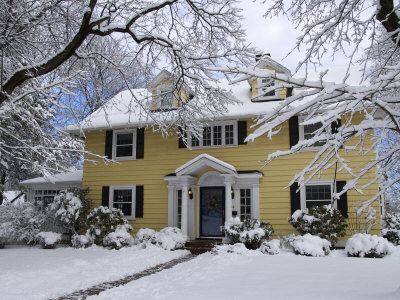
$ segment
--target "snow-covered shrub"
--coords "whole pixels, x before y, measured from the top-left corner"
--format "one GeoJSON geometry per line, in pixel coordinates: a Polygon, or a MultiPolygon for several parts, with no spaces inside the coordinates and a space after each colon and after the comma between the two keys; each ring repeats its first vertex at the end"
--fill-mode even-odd
{"type": "Polygon", "coordinates": [[[390,214],[387,213],[383,219],[385,228],[382,230],[381,235],[395,245],[400,245],[400,215],[396,215],[390,214]]]}
{"type": "Polygon", "coordinates": [[[213,249],[212,248],[211,253],[215,255],[229,254],[246,255],[250,254],[255,254],[250,252],[260,252],[250,250],[242,243],[237,243],[235,244],[229,244],[215,245],[213,249]]]}
{"type": "Polygon", "coordinates": [[[274,239],[270,241],[265,241],[261,244],[260,249],[261,252],[266,254],[273,255],[279,254],[280,252],[281,243],[279,239],[274,239]]]}
{"type": "Polygon", "coordinates": [[[71,243],[72,247],[77,248],[87,248],[93,245],[93,239],[88,235],[82,235],[74,234],[71,239],[71,243]]]}
{"type": "Polygon", "coordinates": [[[284,237],[284,242],[287,247],[293,249],[294,253],[300,255],[318,257],[322,257],[328,255],[330,251],[331,243],[326,239],[321,238],[318,236],[316,236],[308,233],[302,236],[293,234],[288,236],[284,237]]]}
{"type": "Polygon", "coordinates": [[[340,211],[328,205],[324,206],[318,206],[303,210],[296,210],[288,221],[292,226],[296,228],[299,233],[303,235],[308,233],[328,240],[333,244],[337,242],[339,237],[344,237],[347,224],[345,218],[340,211]]]}
{"type": "Polygon", "coordinates": [[[133,237],[132,236],[129,232],[133,230],[132,226],[128,224],[124,224],[126,225],[118,225],[115,231],[108,234],[104,237],[103,242],[103,246],[118,250],[126,246],[131,245],[133,241],[133,237]]]}
{"type": "Polygon", "coordinates": [[[4,248],[5,244],[7,244],[10,240],[13,235],[12,228],[12,224],[9,223],[11,222],[7,222],[3,223],[0,223],[0,249],[4,248]]]}
{"type": "Polygon", "coordinates": [[[267,222],[263,222],[256,219],[247,219],[242,222],[237,218],[231,218],[225,223],[224,228],[224,232],[227,239],[229,243],[233,244],[238,243],[242,243],[249,249],[258,249],[264,241],[268,240],[274,231],[271,225],[267,222]]]}
{"type": "Polygon", "coordinates": [[[355,257],[382,258],[390,252],[390,248],[391,244],[384,238],[376,235],[372,235],[364,233],[357,233],[350,238],[346,243],[345,251],[348,256],[355,257]]]}
{"type": "Polygon", "coordinates": [[[150,228],[140,229],[136,235],[136,241],[144,245],[153,244],[158,246],[166,250],[172,250],[182,248],[185,244],[187,240],[187,237],[183,235],[180,229],[175,227],[167,227],[157,232],[150,228]]]}
{"type": "Polygon", "coordinates": [[[61,235],[60,233],[50,232],[45,232],[43,231],[37,234],[38,241],[43,249],[54,249],[56,245],[61,239],[61,235]]]}
{"type": "Polygon", "coordinates": [[[28,202],[17,205],[8,204],[0,206],[0,224],[2,224],[2,228],[1,230],[4,236],[3,239],[6,243],[9,240],[22,241],[29,245],[33,245],[37,243],[37,235],[41,230],[41,228],[45,220],[45,214],[37,207],[33,204],[28,202]]]}
{"type": "Polygon", "coordinates": [[[87,232],[93,240],[96,245],[102,245],[104,237],[110,233],[115,231],[119,225],[125,225],[129,222],[123,217],[123,213],[120,209],[110,208],[101,206],[93,209],[88,215],[86,224],[88,228],[87,232]]]}

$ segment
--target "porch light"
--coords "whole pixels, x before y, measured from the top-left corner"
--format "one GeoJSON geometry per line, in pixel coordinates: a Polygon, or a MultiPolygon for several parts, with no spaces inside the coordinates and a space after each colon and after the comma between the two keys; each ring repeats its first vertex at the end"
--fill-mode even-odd
{"type": "Polygon", "coordinates": [[[234,199],[234,191],[232,187],[231,188],[231,198],[234,199]]]}
{"type": "Polygon", "coordinates": [[[193,192],[190,188],[188,191],[189,199],[192,200],[193,198],[193,192]]]}

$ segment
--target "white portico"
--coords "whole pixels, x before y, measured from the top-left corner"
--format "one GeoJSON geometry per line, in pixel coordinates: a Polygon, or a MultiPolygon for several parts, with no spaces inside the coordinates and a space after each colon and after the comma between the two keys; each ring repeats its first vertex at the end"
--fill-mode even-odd
{"type": "Polygon", "coordinates": [[[246,217],[259,218],[259,181],[263,174],[258,171],[237,171],[235,167],[225,162],[207,154],[204,153],[191,160],[176,169],[174,174],[167,175],[163,178],[168,182],[168,226],[180,227],[183,233],[187,235],[191,238],[202,237],[217,237],[222,236],[220,229],[224,222],[232,216],[232,213],[239,216],[247,213],[246,217]],[[206,169],[210,170],[204,173],[206,169]]]}

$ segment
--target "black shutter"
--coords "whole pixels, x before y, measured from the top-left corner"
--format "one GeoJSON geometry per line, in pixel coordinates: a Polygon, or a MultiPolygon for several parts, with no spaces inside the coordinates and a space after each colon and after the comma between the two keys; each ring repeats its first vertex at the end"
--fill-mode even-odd
{"type": "Polygon", "coordinates": [[[136,159],[143,159],[144,157],[144,133],[145,129],[143,128],[138,128],[137,131],[136,151],[136,159]]]}
{"type": "MultiPolygon", "coordinates": [[[[342,215],[346,218],[348,218],[348,207],[347,192],[343,194],[342,194],[339,200],[337,200],[337,208],[341,211],[342,215]]],[[[336,183],[337,193],[341,192],[346,184],[346,181],[337,181],[336,183]]]]}
{"type": "Polygon", "coordinates": [[[184,144],[184,139],[182,137],[182,133],[185,138],[186,138],[186,130],[183,130],[181,127],[179,128],[180,134],[178,138],[178,147],[181,148],[187,148],[185,142],[184,144]]]}
{"type": "Polygon", "coordinates": [[[296,145],[298,143],[299,139],[299,127],[298,116],[294,116],[289,119],[289,131],[290,143],[290,147],[292,147],[296,145]]]}
{"type": "Polygon", "coordinates": [[[105,143],[105,155],[108,159],[112,159],[113,135],[113,131],[111,130],[107,131],[106,130],[105,143]]]}
{"type": "Polygon", "coordinates": [[[109,207],[109,186],[103,186],[102,189],[102,206],[107,207],[109,207]]]}
{"type": "Polygon", "coordinates": [[[244,145],[248,143],[243,141],[247,138],[247,121],[238,121],[238,144],[240,145],[244,145]]]}
{"type": "Polygon", "coordinates": [[[286,96],[287,98],[292,96],[293,88],[292,87],[288,87],[287,89],[286,87],[286,96]]]}
{"type": "Polygon", "coordinates": [[[299,186],[297,182],[294,182],[290,187],[290,192],[291,210],[291,216],[296,210],[300,209],[300,191],[297,192],[299,186]]]}
{"type": "Polygon", "coordinates": [[[341,125],[341,119],[337,119],[337,120],[332,122],[331,125],[331,133],[334,134],[338,133],[338,129],[341,125]]]}
{"type": "Polygon", "coordinates": [[[136,196],[135,217],[138,218],[143,218],[143,186],[141,185],[137,185],[136,188],[136,196]]]}

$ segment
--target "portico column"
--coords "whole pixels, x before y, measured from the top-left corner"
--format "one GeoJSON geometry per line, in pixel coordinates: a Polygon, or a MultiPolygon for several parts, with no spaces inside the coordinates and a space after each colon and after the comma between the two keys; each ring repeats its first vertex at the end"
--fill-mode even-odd
{"type": "Polygon", "coordinates": [[[224,182],[225,186],[225,221],[228,221],[232,216],[232,197],[231,192],[232,184],[234,183],[234,179],[232,175],[230,174],[224,174],[221,176],[224,176],[225,180],[224,182]]]}
{"type": "Polygon", "coordinates": [[[186,183],[182,185],[182,198],[181,217],[181,230],[183,234],[187,236],[188,234],[188,184],[186,183]]]}
{"type": "Polygon", "coordinates": [[[174,198],[175,189],[173,185],[168,185],[168,226],[171,227],[177,226],[177,224],[175,224],[175,218],[174,207],[175,209],[174,200],[175,196],[174,198]]]}

